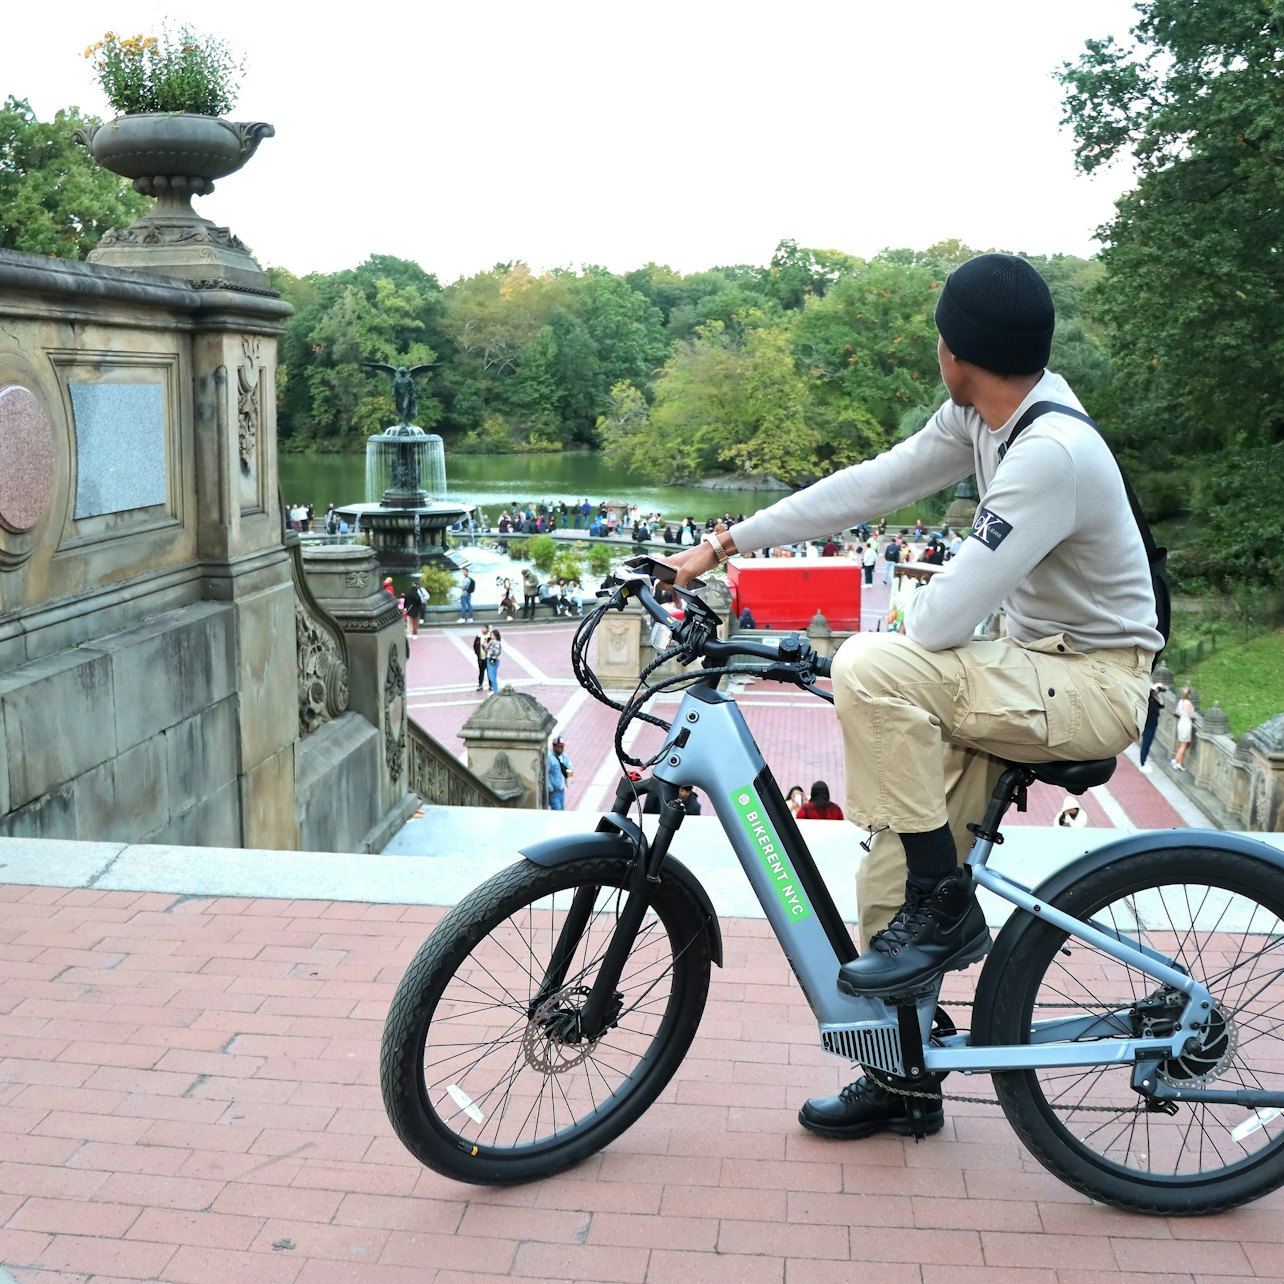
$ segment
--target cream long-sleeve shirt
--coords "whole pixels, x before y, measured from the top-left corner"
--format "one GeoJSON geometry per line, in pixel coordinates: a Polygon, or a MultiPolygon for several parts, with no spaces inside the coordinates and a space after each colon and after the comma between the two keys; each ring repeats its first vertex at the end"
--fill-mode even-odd
{"type": "Polygon", "coordinates": [[[981,621],[998,605],[1005,607],[1009,634],[1023,643],[1065,632],[1079,651],[1136,646],[1154,654],[1162,646],[1145,548],[1130,509],[1117,464],[1107,444],[1090,425],[1052,412],[1036,419],[1001,457],[1000,450],[1026,406],[1045,400],[1083,409],[1061,376],[1046,371],[1005,425],[993,431],[974,409],[944,402],[921,431],[874,458],[835,473],[761,511],[732,528],[740,552],[817,537],[914,502],[973,473],[981,496],[972,529],[956,556],[915,594],[904,625],[907,637],[933,651],[966,644],[981,621]]]}

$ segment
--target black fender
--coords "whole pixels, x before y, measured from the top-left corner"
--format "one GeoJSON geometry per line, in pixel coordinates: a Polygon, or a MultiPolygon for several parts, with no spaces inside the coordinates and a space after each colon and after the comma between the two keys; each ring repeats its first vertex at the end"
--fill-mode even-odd
{"type": "MultiPolygon", "coordinates": [[[[1142,831],[1120,838],[1088,852],[1053,873],[1033,890],[1033,894],[1046,903],[1055,904],[1058,898],[1077,881],[1110,865],[1144,852],[1191,847],[1249,856],[1271,865],[1284,874],[1284,853],[1265,843],[1239,834],[1196,828],[1142,831]]],[[[995,996],[1003,981],[1013,953],[1023,933],[1040,924],[1040,920],[1029,914],[1017,911],[1012,914],[999,932],[977,985],[973,1014],[972,1043],[982,1045],[990,1028],[995,996]]]]}
{"type": "MultiPolygon", "coordinates": [[[[592,832],[584,834],[540,840],[520,849],[520,854],[532,863],[549,868],[572,861],[592,857],[616,858],[623,865],[633,865],[638,851],[631,838],[618,832],[592,832]]],[[[667,855],[660,869],[661,880],[674,882],[692,897],[704,913],[711,958],[719,967],[723,967],[723,949],[719,920],[709,895],[697,878],[681,861],[667,855]]]]}

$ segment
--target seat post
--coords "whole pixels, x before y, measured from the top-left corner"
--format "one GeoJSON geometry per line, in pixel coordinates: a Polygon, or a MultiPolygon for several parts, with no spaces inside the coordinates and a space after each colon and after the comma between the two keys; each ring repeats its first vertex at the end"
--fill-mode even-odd
{"type": "Polygon", "coordinates": [[[1023,811],[1025,791],[1036,778],[1034,771],[1028,765],[1012,764],[1004,770],[997,781],[981,823],[968,823],[967,828],[975,837],[966,862],[971,867],[984,868],[993,847],[1003,842],[1000,826],[1007,809],[1016,801],[1023,811]]]}

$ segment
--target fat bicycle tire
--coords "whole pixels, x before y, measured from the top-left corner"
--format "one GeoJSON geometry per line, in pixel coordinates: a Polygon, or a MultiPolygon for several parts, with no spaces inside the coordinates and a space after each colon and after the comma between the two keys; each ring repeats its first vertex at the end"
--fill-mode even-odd
{"type": "MultiPolygon", "coordinates": [[[[1252,855],[1194,847],[1143,850],[1083,875],[1055,898],[1056,907],[1083,920],[1091,919],[1165,953],[1213,994],[1215,1016],[1198,1049],[1164,1063],[1159,1075],[1175,1085],[1284,1090],[1284,871],[1252,855]]],[[[1242,1107],[1181,1101],[1174,1116],[1150,1110],[1131,1086],[1131,1064],[1004,1072],[993,1075],[997,1094],[1007,1118],[1027,1148],[1052,1174],[1096,1200],[1134,1211],[1166,1215],[1195,1215],[1231,1209],[1284,1185],[1284,1113],[1242,1107]]],[[[1032,1021],[1096,1014],[1114,1026],[1105,1037],[1140,1036],[1166,989],[1159,982],[1031,916],[1022,916],[1011,948],[996,952],[988,1044],[1028,1043],[1032,1021]]]]}
{"type": "Polygon", "coordinates": [[[698,1027],[709,987],[711,954],[708,916],[687,887],[663,874],[620,978],[615,1022],[591,1045],[558,1039],[551,1027],[564,1027],[591,985],[625,899],[629,865],[617,857],[587,857],[547,867],[523,861],[493,876],[446,916],[420,948],[396,990],[385,1025],[381,1056],[381,1086],[388,1117],[401,1141],[423,1164],[453,1179],[488,1186],[545,1178],[583,1161],[630,1127],[660,1094],[685,1056],[698,1027]],[[568,904],[580,887],[597,888],[593,915],[557,994],[531,1010],[568,904]]]}

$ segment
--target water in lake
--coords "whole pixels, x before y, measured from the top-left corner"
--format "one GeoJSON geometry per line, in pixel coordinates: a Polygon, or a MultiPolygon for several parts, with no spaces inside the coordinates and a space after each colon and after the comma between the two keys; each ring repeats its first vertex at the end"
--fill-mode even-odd
{"type": "MultiPolygon", "coordinates": [[[[452,455],[447,449],[445,462],[447,497],[453,501],[483,506],[492,523],[512,501],[606,501],[635,503],[645,512],[658,511],[668,520],[681,520],[690,514],[699,521],[726,513],[750,515],[778,499],[785,492],[742,489],[716,490],[693,486],[664,485],[645,477],[607,466],[599,453],[587,451],[546,454],[491,455],[452,455]]],[[[320,514],[331,501],[338,505],[365,500],[365,456],[281,454],[279,465],[282,499],[288,504],[311,502],[320,514]]],[[[909,508],[888,516],[890,523],[911,525],[920,510],[909,508]]]]}

